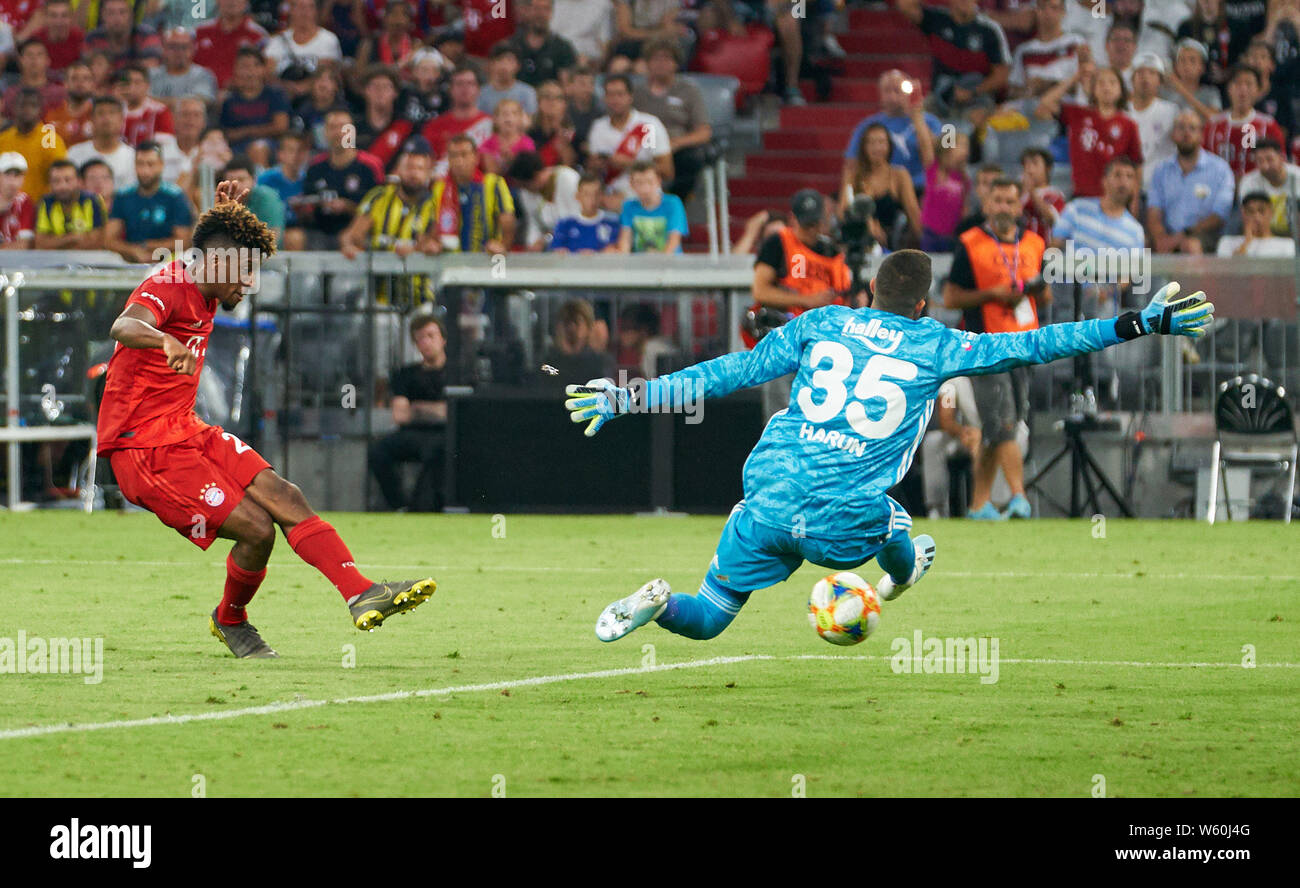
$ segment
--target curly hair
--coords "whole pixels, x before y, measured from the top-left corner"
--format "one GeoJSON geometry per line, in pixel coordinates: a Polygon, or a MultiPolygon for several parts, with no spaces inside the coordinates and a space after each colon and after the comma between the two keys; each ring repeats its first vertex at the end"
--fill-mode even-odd
{"type": "Polygon", "coordinates": [[[276,238],[270,228],[242,204],[231,202],[216,204],[199,218],[193,233],[193,246],[200,250],[229,241],[236,247],[249,250],[257,250],[266,258],[276,252],[276,238]]]}

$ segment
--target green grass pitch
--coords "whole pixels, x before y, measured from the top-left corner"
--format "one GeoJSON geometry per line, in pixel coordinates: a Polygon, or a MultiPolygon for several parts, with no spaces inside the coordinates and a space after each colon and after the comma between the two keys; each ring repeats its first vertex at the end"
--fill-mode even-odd
{"type": "Polygon", "coordinates": [[[280,541],[250,616],[283,659],[237,662],[208,632],[206,619],[221,595],[226,542],[203,554],[148,515],[39,513],[0,516],[0,637],[102,637],[105,669],[98,685],[67,674],[0,674],[0,795],[11,796],[223,796],[451,795],[720,796],[1034,795],[1247,796],[1300,795],[1300,569],[1294,558],[1296,529],[1269,523],[1209,526],[1187,522],[918,522],[939,541],[936,566],[923,583],[886,607],[877,633],[857,648],[838,649],[819,640],[806,622],[807,591],[825,571],[807,565],[783,586],[759,592],[721,638],[695,643],[650,626],[615,644],[600,644],[591,631],[600,608],[657,575],[683,593],[696,590],[724,518],[330,515],[366,572],[377,579],[435,575],[441,587],[431,602],[367,635],[353,630],[338,593],[280,541]],[[926,638],[996,637],[1000,662],[996,684],[970,674],[901,673],[890,668],[894,640],[919,632],[926,638]],[[105,723],[100,730],[17,735],[22,728],[105,723]],[[204,717],[180,723],[118,724],[166,715],[204,717]],[[450,689],[452,693],[400,696],[393,692],[450,689]]]}

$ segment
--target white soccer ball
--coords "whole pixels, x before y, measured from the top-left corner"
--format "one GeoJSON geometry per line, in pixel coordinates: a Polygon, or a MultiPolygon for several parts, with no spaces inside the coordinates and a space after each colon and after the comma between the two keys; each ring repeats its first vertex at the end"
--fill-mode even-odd
{"type": "Polygon", "coordinates": [[[822,579],[813,586],[809,601],[809,622],[820,637],[830,643],[844,646],[857,644],[863,641],[875,630],[880,618],[880,600],[872,585],[853,572],[838,572],[822,579]]]}

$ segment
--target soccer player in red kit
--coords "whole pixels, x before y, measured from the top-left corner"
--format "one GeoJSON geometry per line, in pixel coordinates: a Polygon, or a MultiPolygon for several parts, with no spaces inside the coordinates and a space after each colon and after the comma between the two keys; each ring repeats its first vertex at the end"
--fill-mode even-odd
{"type": "Polygon", "coordinates": [[[257,452],[229,432],[201,421],[192,409],[217,306],[232,310],[255,280],[257,263],[274,252],[275,235],[241,203],[247,194],[230,181],[218,185],[216,205],[198,220],[188,257],[157,268],[131,295],[110,333],[118,343],[109,363],[98,421],[98,454],[108,458],[125,498],[147,509],[205,551],[218,537],[236,541],[226,561],[227,577],[222,601],[211,614],[210,629],[237,657],[278,657],[247,619],[245,609],[262,583],[279,525],[293,551],[331,580],[348,604],[354,625],[365,632],[378,627],[388,616],[415,608],[437,589],[433,579],[377,584],[361,574],[348,548],[331,525],[315,514],[298,487],[279,476],[257,452]]]}

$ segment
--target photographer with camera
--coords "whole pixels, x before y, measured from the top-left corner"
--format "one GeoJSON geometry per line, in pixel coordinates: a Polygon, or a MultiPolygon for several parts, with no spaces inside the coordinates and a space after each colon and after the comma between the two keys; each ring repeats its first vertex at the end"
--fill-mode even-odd
{"type": "MultiPolygon", "coordinates": [[[[1039,328],[1039,305],[1050,302],[1050,291],[1041,274],[1045,245],[1042,237],[1021,227],[1018,221],[1021,205],[1020,182],[1003,177],[992,184],[985,205],[988,211],[987,223],[964,231],[954,252],[951,272],[943,288],[944,307],[963,310],[963,329],[978,333],[1017,332],[1039,328]]],[[[976,466],[969,518],[997,520],[1009,517],[1029,518],[1032,510],[1025,496],[1022,455],[1016,439],[1018,427],[1028,419],[1028,368],[1018,368],[1003,374],[975,377],[972,381],[981,422],[984,447],[976,466]],[[999,512],[990,501],[992,486],[1000,467],[1013,494],[1005,513],[999,512]]]]}

